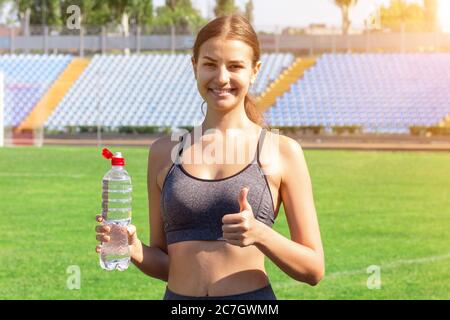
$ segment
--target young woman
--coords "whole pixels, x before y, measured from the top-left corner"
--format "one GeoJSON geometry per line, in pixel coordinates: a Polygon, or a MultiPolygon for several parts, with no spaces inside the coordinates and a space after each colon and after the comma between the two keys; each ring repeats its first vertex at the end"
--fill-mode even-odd
{"type": "MultiPolygon", "coordinates": [[[[199,92],[207,106],[206,116],[202,124],[174,141],[168,136],[160,138],[151,145],[148,162],[148,186],[150,231],[150,246],[145,245],[138,239],[135,226],[128,227],[132,261],[143,273],[168,282],[164,299],[276,299],[264,266],[264,258],[267,257],[292,278],[315,286],[324,275],[324,256],[314,203],[310,178],[301,147],[295,140],[268,131],[248,92],[261,67],[258,38],[250,23],[239,14],[216,18],[201,29],[197,36],[193,51],[192,64],[199,92]],[[245,159],[242,163],[218,161],[212,164],[205,160],[193,161],[196,153],[204,154],[213,147],[216,159],[221,152],[228,156],[236,147],[245,159]],[[282,201],[290,232],[290,240],[272,229],[282,201]]],[[[109,241],[108,228],[97,225],[97,240],[104,242],[109,241]]],[[[97,221],[102,222],[101,216],[97,216],[97,221]]]]}

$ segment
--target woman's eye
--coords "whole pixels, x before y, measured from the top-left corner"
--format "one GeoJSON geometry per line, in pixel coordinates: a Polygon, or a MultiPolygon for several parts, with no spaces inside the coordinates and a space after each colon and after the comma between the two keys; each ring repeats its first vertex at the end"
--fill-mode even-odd
{"type": "MultiPolygon", "coordinates": [[[[230,67],[235,68],[243,68],[239,65],[233,65],[230,67]]],[[[210,63],[205,63],[204,66],[214,66],[214,64],[210,63]]]]}

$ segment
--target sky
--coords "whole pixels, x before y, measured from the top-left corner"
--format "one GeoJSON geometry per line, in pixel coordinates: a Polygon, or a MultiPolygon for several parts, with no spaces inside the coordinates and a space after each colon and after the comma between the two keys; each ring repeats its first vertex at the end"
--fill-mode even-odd
{"type": "MultiPolygon", "coordinates": [[[[333,27],[341,27],[341,16],[339,8],[335,6],[333,0],[253,0],[254,6],[254,13],[255,19],[253,24],[256,30],[272,29],[276,26],[282,27],[287,26],[294,26],[303,27],[307,26],[311,23],[324,23],[333,27]]],[[[353,23],[352,26],[359,28],[364,27],[364,20],[380,5],[385,5],[389,4],[390,0],[359,0],[357,5],[351,13],[353,23]]],[[[442,28],[446,32],[450,32],[450,0],[438,0],[441,10],[439,14],[442,28]]],[[[192,0],[193,5],[201,11],[203,16],[207,17],[208,7],[212,10],[216,0],[192,0]]],[[[235,2],[240,8],[244,9],[247,0],[235,0],[235,2]]],[[[152,0],[155,7],[165,4],[166,0],[152,0]]],[[[420,0],[408,0],[408,2],[416,2],[423,3],[420,0]]]]}

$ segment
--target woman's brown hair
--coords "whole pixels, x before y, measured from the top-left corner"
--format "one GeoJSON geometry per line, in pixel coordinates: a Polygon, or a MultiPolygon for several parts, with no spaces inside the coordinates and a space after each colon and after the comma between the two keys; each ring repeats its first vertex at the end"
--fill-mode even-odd
{"type": "MultiPolygon", "coordinates": [[[[218,37],[224,37],[231,40],[239,40],[250,46],[253,50],[252,67],[254,68],[260,59],[260,50],[259,41],[257,35],[249,21],[243,16],[239,14],[232,14],[230,15],[223,15],[211,21],[201,28],[197,35],[193,48],[193,58],[196,63],[198,61],[200,48],[202,44],[211,38],[218,37]]],[[[255,99],[252,94],[248,93],[246,94],[244,102],[245,110],[248,117],[251,121],[263,127],[265,126],[263,115],[257,110],[255,99]]]]}

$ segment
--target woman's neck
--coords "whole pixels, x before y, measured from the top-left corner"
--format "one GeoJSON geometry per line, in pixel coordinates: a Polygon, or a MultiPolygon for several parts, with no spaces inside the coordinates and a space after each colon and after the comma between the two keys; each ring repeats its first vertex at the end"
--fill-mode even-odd
{"type": "Polygon", "coordinates": [[[201,126],[203,135],[207,130],[213,129],[218,130],[225,135],[227,131],[231,129],[244,130],[253,129],[259,126],[251,121],[246,114],[244,106],[233,109],[227,112],[221,113],[216,111],[209,108],[206,115],[204,120],[201,126]]]}

